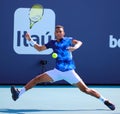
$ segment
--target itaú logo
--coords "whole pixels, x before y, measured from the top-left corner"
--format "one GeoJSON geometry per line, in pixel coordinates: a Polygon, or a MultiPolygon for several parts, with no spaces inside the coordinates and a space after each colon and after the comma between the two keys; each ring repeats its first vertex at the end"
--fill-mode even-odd
{"type": "Polygon", "coordinates": [[[120,39],[116,38],[112,35],[109,35],[109,46],[110,48],[114,48],[119,47],[120,49],[120,39]]]}
{"type": "Polygon", "coordinates": [[[52,49],[48,49],[44,51],[39,52],[31,46],[25,38],[26,31],[27,32],[29,32],[31,36],[32,39],[40,45],[43,45],[52,39],[56,38],[54,37],[55,21],[55,14],[53,10],[49,9],[44,9],[44,14],[42,18],[39,22],[35,23],[35,24],[32,29],[29,29],[30,23],[28,13],[29,15],[29,12],[30,8],[19,8],[15,11],[14,16],[14,30],[13,47],[14,51],[18,54],[44,54],[42,55],[46,54],[50,54],[52,53],[52,49]]]}

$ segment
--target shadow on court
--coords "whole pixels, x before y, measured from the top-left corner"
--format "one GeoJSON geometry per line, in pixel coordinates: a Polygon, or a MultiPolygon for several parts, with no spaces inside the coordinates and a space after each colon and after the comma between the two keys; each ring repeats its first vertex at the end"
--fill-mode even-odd
{"type": "Polygon", "coordinates": [[[47,110],[48,109],[44,110],[32,109],[0,109],[0,113],[8,113],[6,114],[10,113],[15,114],[22,114],[27,113],[31,112],[29,113],[42,112],[65,112],[69,111],[73,112],[71,111],[75,112],[78,111],[76,112],[80,111],[78,112],[87,111],[109,111],[111,110],[103,109],[79,109],[73,110],[65,109],[67,110],[57,109],[59,110],[55,109],[47,110]]]}

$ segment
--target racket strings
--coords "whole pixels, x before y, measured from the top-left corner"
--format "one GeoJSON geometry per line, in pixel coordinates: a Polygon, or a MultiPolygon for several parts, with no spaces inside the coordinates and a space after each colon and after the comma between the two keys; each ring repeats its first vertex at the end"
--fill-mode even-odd
{"type": "Polygon", "coordinates": [[[32,22],[33,21],[36,21],[40,19],[42,17],[39,15],[34,16],[36,17],[31,17],[32,22]]]}
{"type": "Polygon", "coordinates": [[[31,29],[33,25],[37,22],[42,19],[44,11],[43,7],[40,5],[34,5],[30,10],[29,15],[30,23],[30,27],[31,29]]]}

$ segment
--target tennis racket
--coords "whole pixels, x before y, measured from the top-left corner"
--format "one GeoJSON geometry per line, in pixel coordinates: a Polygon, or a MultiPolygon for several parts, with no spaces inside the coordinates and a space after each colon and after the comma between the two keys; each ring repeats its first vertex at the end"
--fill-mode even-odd
{"type": "Polygon", "coordinates": [[[39,4],[35,4],[35,6],[34,4],[30,10],[29,14],[30,26],[30,30],[33,26],[33,25],[42,19],[44,12],[43,6],[39,4]]]}

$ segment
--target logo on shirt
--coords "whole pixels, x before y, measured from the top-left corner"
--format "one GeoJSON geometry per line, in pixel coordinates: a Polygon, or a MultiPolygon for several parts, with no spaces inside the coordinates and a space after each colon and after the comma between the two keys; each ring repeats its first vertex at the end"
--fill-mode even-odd
{"type": "Polygon", "coordinates": [[[44,14],[41,20],[34,25],[32,29],[29,28],[30,23],[28,13],[29,15],[29,10],[31,9],[27,8],[19,8],[15,11],[14,16],[14,30],[13,47],[14,51],[18,54],[50,54],[52,53],[52,49],[48,49],[44,51],[39,52],[31,46],[27,40],[26,41],[25,36],[26,32],[30,33],[32,39],[40,45],[44,45],[45,44],[52,39],[56,38],[54,36],[55,20],[55,14],[53,10],[49,9],[44,9],[44,14]]]}

